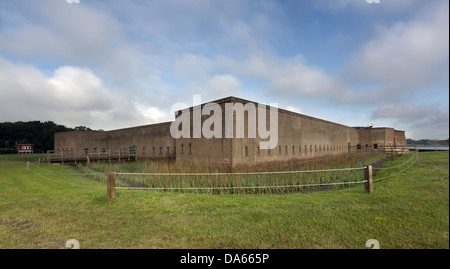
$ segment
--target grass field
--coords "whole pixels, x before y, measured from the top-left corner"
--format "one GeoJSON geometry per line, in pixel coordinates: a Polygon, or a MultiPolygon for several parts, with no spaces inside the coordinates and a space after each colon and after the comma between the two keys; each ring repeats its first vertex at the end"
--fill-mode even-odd
{"type": "MultiPolygon", "coordinates": [[[[74,166],[47,164],[39,165],[45,170],[33,168],[27,173],[25,161],[0,158],[0,248],[42,248],[63,249],[68,239],[77,239],[83,249],[96,248],[162,248],[166,249],[225,248],[302,249],[306,248],[329,249],[363,249],[367,240],[372,239],[378,240],[382,249],[421,249],[425,248],[449,249],[449,157],[448,152],[425,152],[419,154],[419,163],[392,177],[374,183],[374,193],[366,194],[362,183],[349,188],[320,192],[280,194],[213,194],[142,191],[118,189],[116,200],[107,201],[105,184],[72,174],[81,172],[74,166]]],[[[395,167],[410,158],[410,154],[399,157],[388,163],[387,167],[395,167]]],[[[375,175],[375,179],[400,171],[404,166],[375,175]]]]}

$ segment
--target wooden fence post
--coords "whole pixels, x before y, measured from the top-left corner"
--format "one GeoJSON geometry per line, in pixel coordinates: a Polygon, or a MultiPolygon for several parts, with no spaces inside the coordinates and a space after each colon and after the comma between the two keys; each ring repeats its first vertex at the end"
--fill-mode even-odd
{"type": "Polygon", "coordinates": [[[417,165],[418,161],[418,149],[416,146],[415,153],[415,162],[417,165]]]}
{"type": "Polygon", "coordinates": [[[115,184],[116,186],[115,179],[115,173],[110,171],[109,173],[108,171],[107,184],[107,194],[108,200],[113,200],[115,197],[115,184]]]}
{"type": "Polygon", "coordinates": [[[373,191],[373,176],[372,165],[368,165],[365,170],[365,192],[368,193],[372,193],[373,191]]]}

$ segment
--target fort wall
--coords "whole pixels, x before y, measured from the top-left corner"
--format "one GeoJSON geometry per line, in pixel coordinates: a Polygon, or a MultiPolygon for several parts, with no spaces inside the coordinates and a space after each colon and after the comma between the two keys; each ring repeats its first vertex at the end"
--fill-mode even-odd
{"type": "MultiPolygon", "coordinates": [[[[277,110],[278,137],[274,148],[268,149],[262,148],[260,142],[265,142],[273,138],[260,137],[257,126],[264,123],[259,121],[258,103],[234,97],[228,97],[213,102],[219,105],[221,115],[217,115],[219,120],[211,126],[215,130],[215,124],[221,124],[221,132],[218,137],[206,138],[202,128],[209,128],[214,111],[202,115],[201,111],[211,104],[203,104],[180,111],[175,113],[176,120],[185,112],[189,112],[190,135],[186,137],[174,138],[170,131],[172,122],[168,122],[109,131],[79,131],[55,133],[55,151],[83,151],[87,153],[103,152],[107,150],[127,150],[135,146],[137,159],[174,159],[180,163],[191,164],[218,165],[233,169],[240,166],[255,166],[266,163],[309,159],[331,155],[343,154],[351,150],[377,150],[388,148],[401,152],[408,151],[403,148],[395,149],[399,147],[406,147],[405,132],[396,130],[392,128],[352,127],[304,115],[281,109],[277,110]],[[243,111],[243,117],[238,117],[239,110],[233,111],[233,133],[232,138],[227,137],[226,112],[226,104],[253,104],[256,110],[255,117],[247,111],[243,111]],[[244,135],[241,139],[236,132],[242,122],[244,131],[244,135]],[[256,136],[249,135],[249,125],[257,129],[256,136]],[[194,122],[200,119],[200,129],[194,130],[194,122]],[[252,125],[254,119],[256,126],[252,125]]],[[[270,130],[276,127],[271,125],[270,107],[265,106],[265,123],[266,130],[270,130]]]]}
{"type": "Polygon", "coordinates": [[[175,139],[170,134],[170,122],[162,123],[129,128],[110,131],[107,132],[107,147],[113,149],[128,149],[132,146],[136,146],[136,155],[139,160],[140,158],[149,159],[174,158],[176,150],[175,145],[175,139]]]}
{"type": "Polygon", "coordinates": [[[109,131],[73,131],[69,132],[55,133],[54,138],[55,151],[80,152],[90,153],[103,152],[107,150],[120,150],[124,152],[128,151],[130,147],[135,146],[137,158],[153,158],[157,159],[164,158],[175,158],[175,140],[170,134],[170,122],[162,123],[109,131]]]}
{"type": "MultiPolygon", "coordinates": [[[[272,149],[261,149],[259,142],[265,140],[258,137],[254,139],[251,138],[233,139],[233,167],[237,167],[243,165],[258,165],[264,163],[271,162],[310,159],[330,155],[335,155],[348,152],[348,143],[356,143],[358,138],[358,132],[353,128],[331,122],[299,114],[278,108],[278,142],[276,147],[272,149]]],[[[268,117],[266,117],[266,126],[269,125],[268,117]]],[[[268,108],[266,108],[268,114],[268,108]]]]}

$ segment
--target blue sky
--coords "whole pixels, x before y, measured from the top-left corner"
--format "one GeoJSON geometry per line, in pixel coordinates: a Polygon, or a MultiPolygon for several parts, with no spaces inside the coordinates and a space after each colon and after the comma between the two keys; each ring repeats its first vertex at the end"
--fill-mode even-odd
{"type": "Polygon", "coordinates": [[[385,0],[371,4],[364,0],[273,1],[269,0],[202,0],[116,1],[84,0],[70,4],[65,0],[32,1],[22,0],[1,0],[0,8],[0,122],[8,121],[49,120],[72,127],[81,125],[107,130],[172,120],[171,105],[180,102],[192,105],[194,95],[200,94],[205,102],[229,96],[235,96],[264,103],[277,103],[282,108],[351,126],[366,126],[371,123],[379,127],[392,127],[405,131],[408,138],[447,139],[449,135],[449,1],[385,0]]]}

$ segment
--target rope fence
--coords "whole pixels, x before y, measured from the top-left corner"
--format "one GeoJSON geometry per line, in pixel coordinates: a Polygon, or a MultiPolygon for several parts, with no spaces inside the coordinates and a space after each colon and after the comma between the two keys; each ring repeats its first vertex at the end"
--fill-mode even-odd
{"type": "Polygon", "coordinates": [[[277,171],[253,172],[219,173],[134,173],[121,172],[95,173],[67,173],[50,170],[39,166],[31,162],[27,161],[27,172],[29,171],[42,179],[72,187],[93,188],[105,188],[105,186],[98,186],[74,184],[61,180],[55,180],[37,172],[42,172],[67,176],[89,176],[96,177],[100,176],[106,179],[107,197],[111,200],[115,198],[115,190],[145,190],[168,191],[203,191],[215,193],[214,191],[227,191],[230,193],[238,193],[253,190],[253,193],[272,193],[270,190],[290,189],[295,190],[303,190],[307,188],[330,186],[343,186],[353,184],[365,184],[365,192],[369,193],[373,192],[373,182],[377,182],[389,178],[393,177],[404,172],[414,165],[418,163],[418,151],[416,150],[415,154],[404,162],[398,165],[390,167],[380,167],[374,168],[370,165],[362,167],[335,169],[303,170],[277,171]],[[388,171],[405,166],[402,170],[380,178],[373,179],[373,170],[388,171]],[[122,181],[133,182],[129,177],[141,177],[140,181],[134,183],[125,187],[116,185],[116,175],[122,181]],[[337,173],[338,176],[348,177],[348,180],[337,182],[332,181],[326,182],[321,182],[326,179],[331,180],[336,180],[336,178],[323,176],[325,173],[337,173]],[[302,178],[295,178],[302,174],[312,174],[311,178],[320,182],[304,183],[300,183],[302,178]],[[162,181],[162,186],[151,182],[149,187],[142,184],[144,179],[150,180],[152,177],[156,177],[159,181],[162,181]],[[287,177],[282,177],[279,181],[277,175],[290,175],[293,180],[289,183],[287,177]],[[274,177],[277,178],[276,182],[281,184],[270,184],[274,182],[269,179],[274,177]],[[363,180],[356,180],[363,176],[357,172],[364,171],[363,180]],[[219,183],[218,177],[224,177],[227,179],[219,183]],[[207,177],[202,183],[197,177],[207,177]],[[239,177],[236,181],[228,180],[233,177],[239,177]],[[186,182],[195,177],[198,181],[186,182]],[[182,179],[177,181],[177,177],[183,177],[182,179]],[[260,180],[256,182],[249,182],[252,180],[260,180]],[[194,183],[199,183],[198,186],[193,186],[194,183]],[[265,176],[271,176],[268,180],[265,176]],[[203,184],[211,184],[207,186],[203,186],[203,184]],[[351,174],[357,171],[356,175],[351,174]],[[415,162],[411,161],[415,158],[415,162]]]}
{"type": "Polygon", "coordinates": [[[396,166],[390,167],[381,167],[375,168],[373,169],[381,170],[385,170],[394,169],[402,166],[406,164],[414,158],[417,156],[415,155],[419,153],[415,153],[415,154],[411,156],[408,160],[401,164],[396,166]]]}
{"type": "Polygon", "coordinates": [[[288,188],[301,187],[324,186],[338,185],[349,184],[353,184],[364,183],[367,181],[365,180],[361,181],[355,182],[339,182],[321,183],[311,184],[293,185],[271,186],[247,186],[239,187],[241,186],[229,187],[193,187],[191,188],[173,187],[146,188],[140,187],[115,187],[115,189],[119,189],[140,190],[172,190],[189,189],[193,190],[194,189],[229,189],[247,189],[270,188],[288,188]]]}
{"type": "Polygon", "coordinates": [[[203,176],[207,175],[211,176],[218,175],[252,175],[275,174],[282,174],[305,173],[325,172],[338,171],[364,170],[367,167],[359,167],[357,168],[350,168],[334,169],[312,170],[305,170],[283,171],[276,171],[254,172],[246,172],[224,173],[215,172],[211,173],[132,173],[120,172],[114,173],[117,175],[138,175],[161,176],[203,176]]]}

